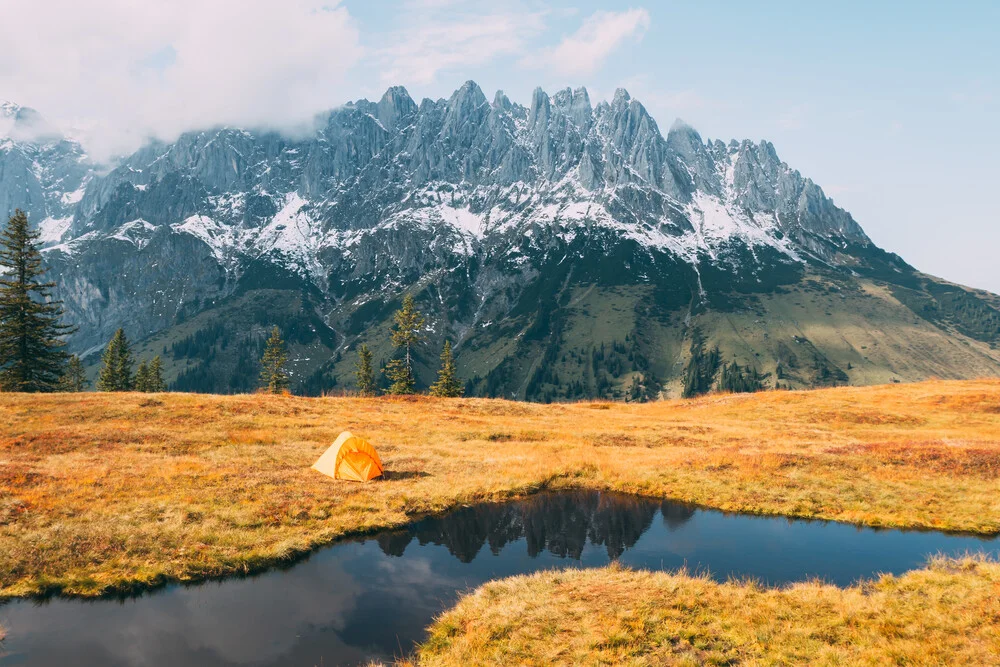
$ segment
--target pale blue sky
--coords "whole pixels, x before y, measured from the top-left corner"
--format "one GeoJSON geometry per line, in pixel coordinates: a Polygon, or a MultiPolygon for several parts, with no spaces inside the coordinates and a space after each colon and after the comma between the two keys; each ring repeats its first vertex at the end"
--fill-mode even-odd
{"type": "MultiPolygon", "coordinates": [[[[785,161],[819,183],[843,207],[849,210],[878,244],[901,255],[919,269],[963,283],[1000,292],[1000,40],[1000,2],[729,2],[700,0],[638,3],[572,2],[471,3],[436,1],[390,3],[347,0],[346,6],[358,22],[362,44],[377,53],[429,27],[467,24],[488,15],[520,15],[531,29],[505,36],[516,48],[506,53],[499,44],[471,45],[466,59],[443,59],[440,69],[411,71],[396,66],[414,98],[446,96],[466,79],[479,81],[489,97],[499,87],[524,104],[537,84],[550,91],[567,86],[586,85],[594,97],[608,97],[622,85],[646,105],[665,132],[676,116],[684,118],[708,138],[769,138],[785,161]],[[550,50],[579,29],[596,11],[622,12],[643,9],[649,18],[590,69],[574,71],[545,62],[532,69],[531,59],[545,61],[550,50]],[[476,51],[497,51],[483,62],[476,51]]],[[[360,94],[377,97],[392,67],[376,58],[360,64],[353,78],[360,94]]]]}
{"type": "Polygon", "coordinates": [[[1000,1],[924,1],[686,0],[618,2],[611,0],[178,0],[124,4],[118,0],[41,0],[11,5],[5,17],[19,29],[8,33],[0,53],[0,97],[33,106],[63,127],[71,127],[98,157],[129,151],[150,135],[170,139],[182,131],[217,124],[294,125],[319,111],[359,97],[378,98],[389,84],[405,85],[414,97],[446,97],[466,79],[475,79],[489,95],[499,88],[526,104],[532,89],[586,85],[596,102],[622,85],[645,104],[664,130],[680,116],[709,138],[769,138],[785,161],[813,179],[854,216],[879,245],[899,253],[919,269],[956,281],[1000,292],[1000,215],[995,202],[1000,185],[1000,1]]]}

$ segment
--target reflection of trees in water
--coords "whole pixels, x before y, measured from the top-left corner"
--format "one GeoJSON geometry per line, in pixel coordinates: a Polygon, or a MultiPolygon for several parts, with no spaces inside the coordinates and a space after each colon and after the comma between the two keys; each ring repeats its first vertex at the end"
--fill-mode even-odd
{"type": "Polygon", "coordinates": [[[386,555],[399,557],[402,556],[406,548],[413,538],[413,534],[408,530],[379,533],[376,539],[381,549],[386,555]]]}
{"type": "Polygon", "coordinates": [[[620,496],[612,503],[604,502],[606,497],[602,496],[591,525],[590,538],[593,543],[605,545],[610,559],[616,559],[628,548],[632,547],[640,537],[650,526],[657,509],[656,503],[646,499],[624,497],[620,496]]]}
{"type": "MultiPolygon", "coordinates": [[[[616,559],[628,548],[632,547],[650,526],[660,504],[651,500],[624,495],[582,491],[535,495],[522,501],[500,504],[485,504],[463,508],[440,517],[425,518],[406,530],[380,534],[376,540],[385,554],[400,557],[413,536],[423,545],[430,543],[446,546],[450,552],[462,562],[471,562],[487,542],[493,554],[498,554],[508,543],[525,538],[529,557],[534,557],[546,550],[557,556],[579,559],[587,542],[605,547],[610,558],[616,559]]],[[[669,518],[664,514],[668,527],[675,521],[682,522],[691,516],[683,517],[673,507],[669,518]]]]}
{"type": "Polygon", "coordinates": [[[670,531],[674,531],[694,516],[696,508],[693,506],[671,501],[665,501],[661,504],[660,509],[664,524],[670,531]]]}

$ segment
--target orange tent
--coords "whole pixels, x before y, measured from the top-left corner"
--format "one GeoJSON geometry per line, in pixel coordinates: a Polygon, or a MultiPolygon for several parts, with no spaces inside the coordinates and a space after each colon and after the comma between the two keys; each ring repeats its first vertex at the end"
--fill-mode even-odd
{"type": "Polygon", "coordinates": [[[343,479],[366,482],[383,474],[383,465],[378,454],[372,445],[363,439],[344,431],[331,446],[317,461],[311,468],[336,479],[343,479]]]}

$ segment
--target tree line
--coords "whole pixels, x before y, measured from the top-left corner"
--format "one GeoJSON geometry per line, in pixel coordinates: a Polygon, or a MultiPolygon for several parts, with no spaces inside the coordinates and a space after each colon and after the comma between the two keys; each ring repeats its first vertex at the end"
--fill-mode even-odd
{"type": "MultiPolygon", "coordinates": [[[[393,315],[393,326],[390,336],[396,353],[385,365],[381,372],[388,382],[387,394],[404,395],[416,393],[416,376],[414,370],[414,348],[425,340],[420,333],[425,324],[425,318],[416,308],[412,295],[406,294],[403,299],[402,307],[393,315]]],[[[261,363],[260,388],[269,393],[287,392],[289,385],[289,377],[285,366],[287,362],[287,350],[278,327],[274,327],[268,340],[261,363]]],[[[464,392],[464,385],[458,377],[450,342],[445,341],[440,357],[441,364],[436,381],[429,388],[429,395],[443,397],[461,397],[464,392]]],[[[367,344],[361,343],[357,349],[358,359],[355,365],[355,377],[358,394],[367,397],[377,396],[381,391],[373,363],[373,354],[367,344]]]]}
{"type": "MultiPolygon", "coordinates": [[[[82,360],[66,352],[65,337],[77,329],[61,323],[65,314],[62,302],[53,298],[55,283],[46,281],[39,241],[40,233],[31,229],[27,214],[18,208],[0,231],[0,392],[28,392],[85,391],[89,383],[82,360]]],[[[118,328],[104,351],[96,385],[98,391],[162,392],[167,390],[160,355],[137,361],[123,329],[118,328]]],[[[408,394],[416,392],[416,380],[413,367],[413,348],[423,340],[420,332],[426,322],[415,306],[412,296],[405,295],[401,309],[395,313],[391,339],[400,354],[389,361],[383,371],[389,382],[388,394],[408,394]]],[[[288,392],[291,376],[287,369],[288,353],[279,328],[275,326],[271,331],[260,361],[260,389],[270,393],[288,392]]],[[[441,367],[437,380],[430,388],[430,394],[438,396],[461,396],[464,388],[457,376],[450,343],[446,341],[441,356],[441,367]]],[[[356,372],[359,394],[369,396],[379,393],[368,345],[360,345],[356,372]]]]}

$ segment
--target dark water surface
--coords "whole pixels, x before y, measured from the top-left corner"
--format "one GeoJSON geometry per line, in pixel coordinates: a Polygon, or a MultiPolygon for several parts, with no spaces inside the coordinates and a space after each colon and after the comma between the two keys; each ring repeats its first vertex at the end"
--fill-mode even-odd
{"type": "Polygon", "coordinates": [[[326,547],[293,567],[247,578],[189,586],[171,586],[135,599],[88,602],[60,598],[46,602],[18,601],[0,607],[0,622],[9,632],[0,652],[3,665],[339,665],[409,653],[435,615],[451,605],[461,592],[494,578],[552,568],[602,566],[614,559],[633,567],[673,570],[684,565],[722,580],[732,576],[752,576],[775,586],[816,576],[841,586],[884,572],[899,573],[921,566],[929,554],[985,551],[1000,556],[1000,540],[931,532],[863,529],[843,524],[736,515],[618,494],[577,491],[541,494],[522,501],[462,508],[443,516],[424,519],[405,529],[326,547]]]}

